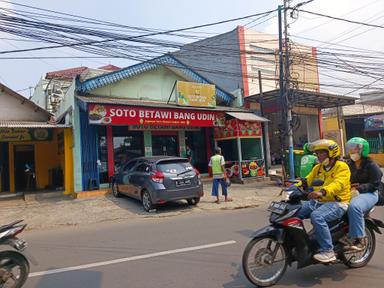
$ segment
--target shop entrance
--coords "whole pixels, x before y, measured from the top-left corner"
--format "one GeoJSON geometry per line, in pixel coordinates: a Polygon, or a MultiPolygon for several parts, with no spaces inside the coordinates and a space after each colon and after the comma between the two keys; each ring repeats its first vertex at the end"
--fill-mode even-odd
{"type": "Polygon", "coordinates": [[[10,187],[9,184],[9,174],[8,155],[8,144],[9,143],[5,142],[4,143],[0,143],[0,192],[9,192],[10,187]]]}
{"type": "Polygon", "coordinates": [[[14,168],[15,192],[26,191],[36,190],[35,166],[35,156],[34,145],[14,145],[14,168]]]}
{"type": "Polygon", "coordinates": [[[165,132],[161,132],[161,134],[159,134],[152,132],[152,155],[157,156],[155,155],[175,156],[179,156],[178,149],[179,145],[178,144],[178,137],[177,132],[168,132],[170,133],[165,132]]]}
{"type": "Polygon", "coordinates": [[[199,173],[208,173],[208,162],[209,160],[207,156],[206,141],[205,129],[201,129],[198,131],[185,131],[187,149],[190,148],[191,158],[191,164],[201,172],[199,173]]]}

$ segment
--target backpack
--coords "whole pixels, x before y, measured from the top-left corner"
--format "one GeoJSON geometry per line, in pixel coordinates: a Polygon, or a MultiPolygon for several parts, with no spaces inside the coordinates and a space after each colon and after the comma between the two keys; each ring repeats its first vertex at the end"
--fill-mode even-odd
{"type": "Polygon", "coordinates": [[[376,206],[384,206],[384,183],[382,182],[381,181],[381,186],[379,190],[378,191],[378,203],[377,201],[376,206]]]}

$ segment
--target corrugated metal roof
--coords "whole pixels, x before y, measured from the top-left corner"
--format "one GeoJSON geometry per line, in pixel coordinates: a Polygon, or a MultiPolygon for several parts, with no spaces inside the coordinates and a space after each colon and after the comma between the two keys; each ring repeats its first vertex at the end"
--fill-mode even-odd
{"type": "Polygon", "coordinates": [[[264,122],[268,122],[269,120],[263,117],[257,115],[253,113],[247,112],[227,112],[225,113],[231,116],[240,120],[247,121],[253,121],[264,122]]]}
{"type": "Polygon", "coordinates": [[[244,109],[224,106],[216,106],[215,108],[209,107],[200,107],[182,106],[174,104],[168,104],[165,102],[154,101],[140,100],[136,100],[121,98],[115,98],[96,96],[77,96],[77,99],[85,103],[102,104],[118,105],[137,106],[151,107],[168,108],[176,109],[199,110],[203,110],[223,112],[229,111],[238,112],[245,112],[249,111],[244,109]]]}
{"type": "MultiPolygon", "coordinates": [[[[353,105],[358,98],[353,97],[327,93],[310,91],[301,90],[295,89],[290,89],[290,93],[296,97],[295,106],[309,107],[314,108],[320,108],[322,109],[336,107],[349,105],[353,105]]],[[[278,89],[267,91],[268,92],[263,92],[262,97],[258,94],[248,96],[243,100],[246,102],[255,102],[259,103],[262,98],[263,103],[267,103],[271,101],[280,101],[280,90],[278,89]]]]}
{"type": "Polygon", "coordinates": [[[3,128],[67,128],[72,126],[67,125],[57,124],[52,124],[45,122],[26,121],[8,120],[0,120],[0,127],[3,128]]]}

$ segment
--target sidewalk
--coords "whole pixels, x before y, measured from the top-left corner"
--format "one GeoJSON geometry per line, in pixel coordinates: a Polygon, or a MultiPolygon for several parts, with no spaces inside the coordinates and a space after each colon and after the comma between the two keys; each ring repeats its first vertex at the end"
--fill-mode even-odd
{"type": "Polygon", "coordinates": [[[164,205],[158,207],[157,211],[148,213],[143,210],[140,202],[127,197],[115,198],[110,194],[100,197],[81,199],[74,199],[63,196],[52,198],[40,199],[30,198],[25,201],[21,200],[12,200],[0,202],[0,224],[4,224],[19,219],[24,219],[28,225],[29,230],[56,228],[62,226],[77,226],[108,221],[153,218],[170,217],[188,213],[196,213],[204,211],[214,212],[215,211],[256,207],[263,207],[272,200],[279,199],[280,188],[273,182],[259,182],[250,184],[233,184],[229,189],[229,194],[233,201],[229,202],[214,203],[215,198],[211,196],[211,183],[204,183],[204,196],[196,207],[187,205],[185,201],[181,201],[164,205]]]}

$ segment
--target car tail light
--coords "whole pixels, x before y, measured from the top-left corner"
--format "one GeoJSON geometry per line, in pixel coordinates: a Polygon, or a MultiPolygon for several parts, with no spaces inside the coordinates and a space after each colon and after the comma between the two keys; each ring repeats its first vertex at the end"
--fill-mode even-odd
{"type": "Polygon", "coordinates": [[[199,171],[197,170],[199,169],[194,168],[194,170],[199,180],[201,177],[201,175],[199,171]]]}
{"type": "Polygon", "coordinates": [[[156,171],[155,174],[154,173],[151,177],[151,180],[157,183],[163,183],[164,178],[164,174],[162,172],[158,171],[156,171]]]}

